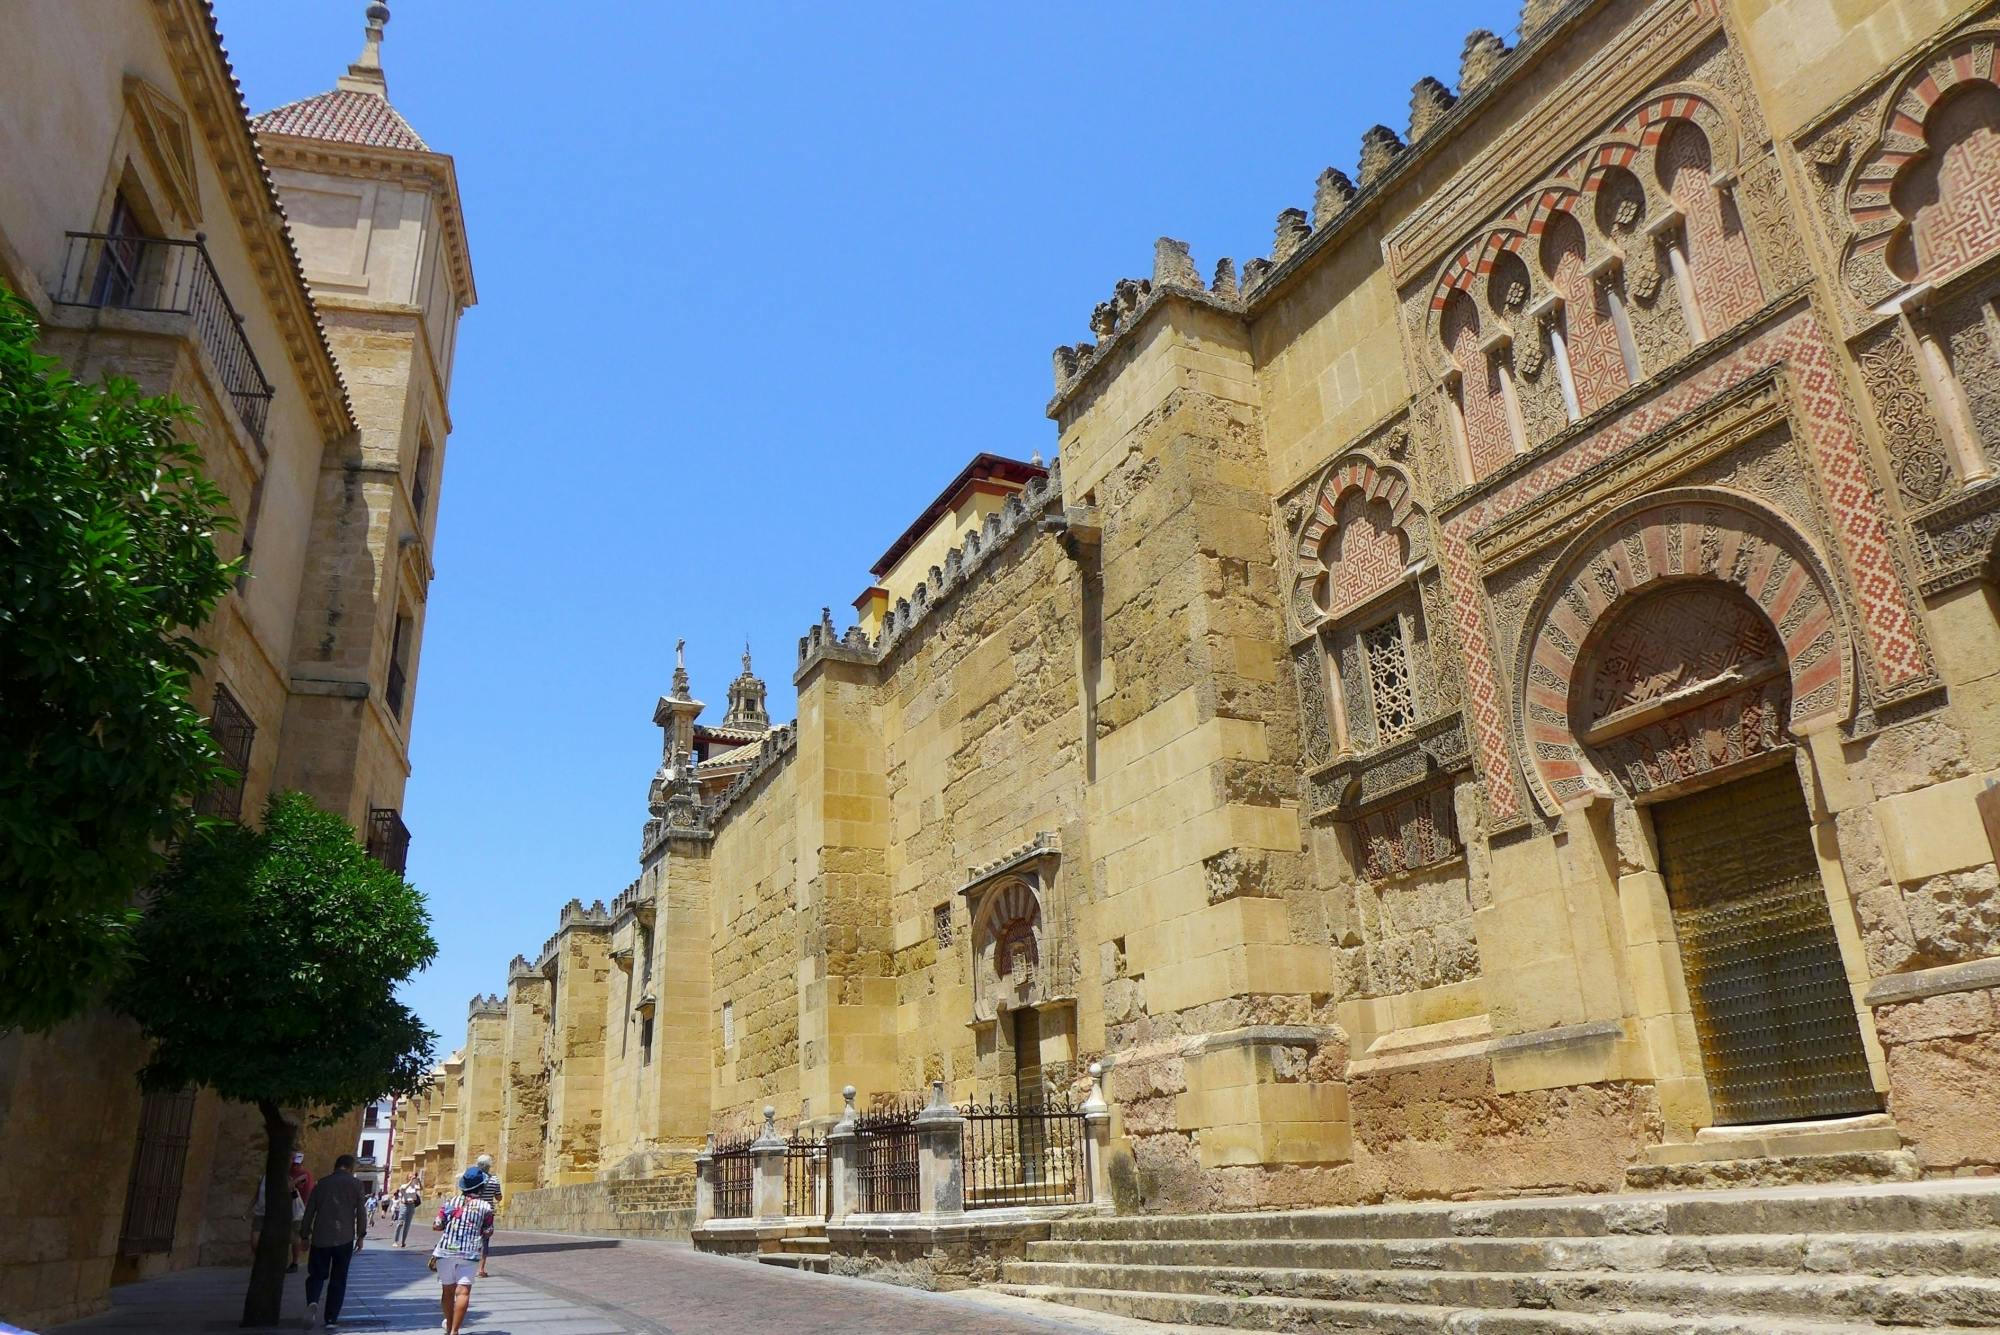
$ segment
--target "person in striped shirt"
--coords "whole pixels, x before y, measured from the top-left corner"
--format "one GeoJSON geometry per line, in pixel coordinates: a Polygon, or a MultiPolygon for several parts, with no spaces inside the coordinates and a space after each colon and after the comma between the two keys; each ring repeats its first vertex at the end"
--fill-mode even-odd
{"type": "MultiPolygon", "coordinates": [[[[493,1207],[496,1218],[498,1206],[502,1198],[502,1184],[492,1170],[492,1158],[490,1154],[481,1154],[476,1161],[476,1166],[482,1175],[482,1180],[474,1193],[493,1207]]],[[[488,1278],[487,1258],[492,1242],[492,1228],[490,1224],[481,1251],[477,1278],[488,1278]]]]}
{"type": "Polygon", "coordinates": [[[444,1330],[450,1335],[457,1335],[466,1317],[472,1286],[493,1222],[493,1207],[475,1193],[486,1175],[476,1167],[468,1168],[458,1181],[458,1192],[442,1199],[433,1229],[441,1235],[433,1252],[440,1284],[444,1330]]]}

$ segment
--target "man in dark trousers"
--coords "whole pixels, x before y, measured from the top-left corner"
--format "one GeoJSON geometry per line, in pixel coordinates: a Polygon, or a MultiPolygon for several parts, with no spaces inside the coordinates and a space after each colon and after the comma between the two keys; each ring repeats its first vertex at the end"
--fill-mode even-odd
{"type": "Polygon", "coordinates": [[[362,1247],[367,1225],[365,1209],[366,1188],[352,1173],[355,1156],[345,1153],[336,1159],[333,1170],[313,1187],[301,1224],[301,1237],[310,1247],[306,1285],[306,1324],[308,1328],[337,1324],[352,1256],[362,1247]],[[322,1287],[325,1291],[324,1309],[321,1304],[322,1287]]]}

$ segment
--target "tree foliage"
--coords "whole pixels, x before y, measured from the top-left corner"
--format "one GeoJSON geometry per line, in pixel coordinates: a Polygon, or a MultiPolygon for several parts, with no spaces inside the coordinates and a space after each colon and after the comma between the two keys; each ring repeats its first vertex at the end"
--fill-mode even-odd
{"type": "Polygon", "coordinates": [[[115,973],[134,921],[131,897],[161,863],[160,849],[190,825],[188,799],[224,775],[206,724],[187,691],[202,652],[192,636],[230,587],[235,568],[217,553],[213,534],[231,524],[223,494],[201,471],[198,453],[178,439],[191,414],[175,400],[145,397],[129,380],[85,385],[34,352],[37,328],[26,306],[0,286],[0,1027],[47,1028],[83,1008],[115,973]]]}
{"type": "Polygon", "coordinates": [[[133,965],[116,998],[156,1046],[142,1079],[153,1089],[203,1085],[232,1100],[323,1107],[330,1119],[385,1093],[411,1092],[431,1067],[435,1037],[395,995],[395,988],[437,954],[423,897],[401,877],[369,857],[345,821],[299,793],[280,793],[267,804],[262,830],[224,824],[193,835],[166,870],[136,931],[133,965]]]}
{"type": "MultiPolygon", "coordinates": [[[[267,803],[262,830],[220,823],[200,830],[183,844],[157,885],[136,930],[130,972],[116,990],[116,1002],[154,1045],[140,1079],[152,1089],[206,1086],[223,1097],[258,1105],[266,1125],[265,1195],[281,1212],[287,1197],[286,1157],[294,1134],[283,1108],[316,1108],[324,1125],[379,1095],[414,1093],[433,1063],[435,1037],[396,996],[396,987],[437,955],[420,892],[365,853],[347,822],[298,793],[280,793],[267,803]]],[[[289,1218],[274,1211],[275,1226],[260,1241],[245,1302],[245,1324],[274,1323],[280,1310],[289,1218]]]]}

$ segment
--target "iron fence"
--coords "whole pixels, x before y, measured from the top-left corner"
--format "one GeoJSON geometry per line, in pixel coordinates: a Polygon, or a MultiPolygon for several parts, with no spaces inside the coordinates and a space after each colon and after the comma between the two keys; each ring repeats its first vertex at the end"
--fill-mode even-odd
{"type": "Polygon", "coordinates": [[[965,1202],[968,1209],[1087,1203],[1090,1190],[1089,1142],[1082,1113],[1065,1098],[1026,1103],[990,1096],[984,1105],[975,1102],[960,1109],[965,1120],[964,1143],[965,1202]]]}
{"type": "Polygon", "coordinates": [[[712,1154],[715,1216],[719,1218],[748,1218],[752,1215],[754,1196],[754,1164],[750,1153],[751,1135],[746,1133],[737,1137],[717,1137],[712,1154]]]}
{"type": "Polygon", "coordinates": [[[887,1106],[857,1117],[855,1124],[858,1155],[858,1194],[862,1213],[914,1213],[920,1209],[919,1149],[915,1120],[922,1107],[915,1101],[887,1106]]]}
{"type": "Polygon", "coordinates": [[[197,338],[208,353],[244,427],[261,446],[273,392],[242,327],[242,317],[228,297],[199,233],[193,241],[123,234],[69,232],[63,271],[54,298],[58,304],[182,314],[191,317],[197,338]]]}
{"type": "Polygon", "coordinates": [[[787,1141],[785,1165],[785,1211],[788,1217],[829,1218],[831,1213],[831,1197],[827,1141],[801,1128],[787,1141]]]}

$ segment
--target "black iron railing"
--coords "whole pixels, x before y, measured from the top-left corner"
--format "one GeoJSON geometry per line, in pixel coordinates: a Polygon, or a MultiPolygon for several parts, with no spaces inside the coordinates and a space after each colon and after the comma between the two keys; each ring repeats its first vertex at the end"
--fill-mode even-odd
{"type": "Polygon", "coordinates": [[[749,1218],[752,1213],[754,1194],[754,1163],[750,1152],[751,1136],[746,1134],[739,1137],[717,1137],[713,1151],[714,1197],[715,1215],[719,1218],[749,1218]]]}
{"type": "Polygon", "coordinates": [[[263,442],[273,391],[243,330],[241,316],[227,296],[199,233],[193,241],[100,233],[69,232],[63,272],[53,297],[58,304],[184,314],[193,320],[196,336],[210,357],[244,427],[256,441],[263,442]]]}
{"type": "Polygon", "coordinates": [[[965,1120],[964,1145],[965,1203],[968,1209],[1086,1203],[1090,1194],[1089,1144],[1083,1114],[1065,1099],[1047,1099],[1032,1104],[989,1096],[986,1104],[973,1103],[960,1110],[965,1120]]]}
{"type": "Polygon", "coordinates": [[[785,1166],[786,1214],[791,1217],[827,1218],[832,1213],[828,1155],[826,1141],[801,1128],[787,1142],[785,1166]]]}
{"type": "Polygon", "coordinates": [[[370,808],[366,840],[366,851],[386,868],[400,875],[406,872],[410,833],[397,810],[386,808],[370,808]]]}
{"type": "Polygon", "coordinates": [[[916,1101],[877,1109],[856,1118],[859,1209],[866,1213],[915,1213],[920,1207],[919,1151],[915,1119],[921,1108],[916,1101]]]}

